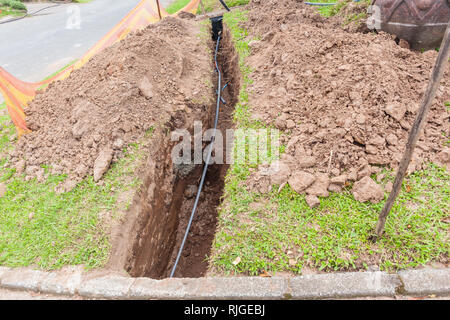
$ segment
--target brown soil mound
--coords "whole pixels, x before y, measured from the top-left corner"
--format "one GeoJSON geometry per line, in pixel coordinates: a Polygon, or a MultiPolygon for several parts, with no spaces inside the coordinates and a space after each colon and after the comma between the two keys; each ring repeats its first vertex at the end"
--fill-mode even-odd
{"type": "Polygon", "coordinates": [[[363,32],[365,33],[370,31],[367,26],[367,20],[368,16],[367,11],[369,6],[371,2],[364,1],[358,2],[353,2],[353,0],[343,0],[348,3],[346,3],[335,16],[330,19],[336,24],[334,25],[339,26],[344,30],[350,32],[363,32]]]}
{"type": "Polygon", "coordinates": [[[252,0],[248,6],[252,13],[252,31],[263,34],[271,30],[272,22],[284,29],[284,25],[295,23],[304,23],[321,28],[326,24],[328,28],[335,28],[350,32],[368,32],[369,30],[365,23],[367,16],[367,9],[369,4],[364,1],[357,3],[347,0],[343,0],[340,2],[349,2],[339,7],[339,12],[333,16],[328,18],[319,14],[316,6],[305,5],[303,0],[285,1],[279,1],[278,3],[274,1],[252,0]],[[266,11],[262,13],[263,10],[274,10],[272,14],[266,11]]]}
{"type": "Polygon", "coordinates": [[[122,150],[130,143],[136,141],[153,127],[171,121],[176,125],[192,112],[193,105],[192,101],[199,101],[212,95],[204,80],[210,77],[210,64],[209,57],[198,52],[205,52],[204,44],[198,37],[197,26],[192,22],[172,18],[168,18],[163,21],[131,35],[96,56],[79,70],[72,73],[68,79],[51,84],[46,91],[39,93],[26,111],[27,121],[33,132],[21,138],[12,156],[13,163],[26,161],[26,173],[29,178],[36,176],[42,180],[43,170],[39,166],[44,164],[51,165],[54,173],[68,173],[74,181],[78,181],[92,173],[97,181],[107,169],[111,161],[116,161],[122,154],[122,150]]]}
{"type": "MultiPolygon", "coordinates": [[[[335,177],[345,174],[340,181],[331,182],[316,175],[315,185],[321,181],[325,192],[305,191],[314,195],[327,195],[327,188],[333,191],[340,190],[346,180],[358,180],[380,170],[380,166],[397,167],[404,148],[408,133],[423,97],[437,53],[433,51],[422,53],[413,52],[396,45],[391,36],[383,33],[378,35],[374,34],[350,33],[335,27],[325,19],[315,14],[300,1],[293,0],[279,1],[254,1],[247,25],[251,34],[260,36],[261,40],[251,42],[252,53],[247,61],[253,69],[250,102],[252,114],[255,118],[289,133],[285,136],[286,154],[283,159],[288,163],[292,172],[303,171],[295,175],[299,186],[308,181],[305,171],[316,174],[321,171],[335,177]]],[[[431,110],[424,131],[419,140],[410,171],[424,168],[428,162],[434,160],[443,164],[448,160],[448,149],[445,145],[450,132],[449,113],[443,103],[450,100],[450,74],[447,68],[431,110]]]]}

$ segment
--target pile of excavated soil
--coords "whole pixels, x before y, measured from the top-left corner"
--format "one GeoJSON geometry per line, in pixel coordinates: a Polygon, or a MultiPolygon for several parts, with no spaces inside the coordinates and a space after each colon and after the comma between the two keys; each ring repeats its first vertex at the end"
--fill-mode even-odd
{"type": "Polygon", "coordinates": [[[259,34],[263,34],[271,30],[271,23],[275,23],[279,27],[283,28],[286,23],[306,23],[321,28],[326,24],[328,28],[335,28],[350,32],[370,32],[366,25],[368,5],[365,1],[356,3],[349,0],[342,0],[349,2],[341,6],[338,13],[331,17],[325,17],[319,14],[316,6],[305,5],[303,0],[284,1],[276,4],[272,1],[252,0],[247,8],[253,12],[252,17],[253,22],[252,27],[253,31],[259,34]],[[274,10],[272,15],[266,12],[260,14],[255,12],[255,10],[274,10]]]}
{"type": "Polygon", "coordinates": [[[26,110],[26,121],[33,132],[21,138],[12,156],[11,163],[15,163],[18,173],[26,172],[27,179],[33,178],[44,179],[44,171],[40,166],[45,164],[53,166],[52,173],[67,173],[70,177],[69,188],[88,175],[94,175],[95,182],[99,180],[109,167],[110,163],[116,161],[129,143],[137,141],[154,127],[168,123],[175,127],[180,127],[188,116],[204,112],[204,107],[197,108],[200,100],[211,97],[211,89],[204,80],[210,78],[211,68],[208,54],[198,54],[206,51],[204,42],[198,35],[199,31],[193,22],[168,17],[160,23],[152,25],[141,31],[131,34],[127,38],[98,54],[79,70],[73,72],[68,79],[51,84],[44,92],[39,93],[26,110]]]}
{"type": "MultiPolygon", "coordinates": [[[[413,52],[396,45],[391,36],[384,33],[376,34],[351,33],[329,24],[300,1],[293,0],[279,1],[272,0],[262,1],[253,0],[247,24],[250,34],[261,38],[250,43],[252,52],[247,61],[253,69],[250,102],[252,116],[287,133],[281,141],[288,145],[280,163],[280,168],[274,176],[267,175],[267,168],[261,168],[251,176],[249,185],[263,192],[267,192],[272,184],[281,184],[288,182],[297,192],[308,194],[311,205],[317,205],[317,196],[328,196],[329,191],[340,191],[348,181],[356,181],[353,192],[357,200],[377,202],[383,198],[383,190],[369,176],[380,171],[382,167],[397,168],[402,155],[408,134],[423,97],[437,54],[434,50],[423,53],[413,52]]],[[[408,172],[425,168],[430,161],[449,166],[450,149],[446,144],[450,133],[449,112],[444,105],[450,98],[450,73],[447,67],[415,152],[408,172]]]]}

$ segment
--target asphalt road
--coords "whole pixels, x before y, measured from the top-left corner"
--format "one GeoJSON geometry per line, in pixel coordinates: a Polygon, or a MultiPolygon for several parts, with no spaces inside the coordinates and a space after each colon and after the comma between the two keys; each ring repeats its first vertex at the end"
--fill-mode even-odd
{"type": "MultiPolygon", "coordinates": [[[[80,57],[110,30],[133,8],[138,4],[140,0],[96,0],[85,4],[65,4],[42,11],[38,15],[0,25],[0,66],[21,80],[34,82],[39,81],[80,57]]],[[[30,13],[53,4],[49,3],[28,4],[28,12],[30,13]]],[[[165,7],[175,0],[162,0],[161,4],[165,7]]],[[[0,103],[4,100],[0,94],[0,103]]],[[[1,19],[4,21],[11,18],[1,19]]]]}
{"type": "MultiPolygon", "coordinates": [[[[81,56],[100,39],[115,25],[137,4],[140,0],[96,0],[86,4],[65,4],[43,11],[39,15],[0,25],[0,37],[2,44],[0,48],[0,65],[14,76],[26,81],[39,81],[81,56]],[[77,20],[78,11],[80,20],[77,20]]],[[[29,5],[29,13],[38,9],[52,4],[44,4],[29,5]]]]}

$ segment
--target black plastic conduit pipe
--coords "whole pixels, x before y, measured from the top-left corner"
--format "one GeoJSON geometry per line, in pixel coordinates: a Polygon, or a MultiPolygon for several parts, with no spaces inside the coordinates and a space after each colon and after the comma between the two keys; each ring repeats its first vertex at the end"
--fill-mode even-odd
{"type": "MultiPolygon", "coordinates": [[[[222,31],[218,31],[218,32],[214,58],[215,62],[215,67],[218,73],[217,100],[214,124],[214,129],[207,157],[199,186],[194,204],[188,224],[180,247],[173,267],[170,276],[172,278],[175,272],[184,247],[197,208],[199,200],[203,187],[209,163],[211,158],[213,145],[215,141],[215,136],[217,128],[218,122],[221,99],[222,86],[221,85],[221,73],[218,65],[217,58],[220,42],[222,31]]],[[[221,16],[220,18],[220,24],[221,22],[221,16]]],[[[212,21],[214,22],[213,17],[212,21]]]]}
{"type": "Polygon", "coordinates": [[[229,7],[227,5],[223,0],[219,0],[220,2],[224,7],[227,11],[230,11],[229,7]]]}

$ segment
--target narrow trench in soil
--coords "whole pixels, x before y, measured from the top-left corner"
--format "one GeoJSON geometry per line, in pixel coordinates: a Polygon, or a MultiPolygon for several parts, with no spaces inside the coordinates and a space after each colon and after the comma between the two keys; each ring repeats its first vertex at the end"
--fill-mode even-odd
{"type": "MultiPolygon", "coordinates": [[[[225,164],[213,164],[208,167],[205,183],[190,231],[174,276],[179,277],[201,277],[205,275],[209,264],[205,259],[210,253],[215,234],[218,214],[217,209],[220,204],[224,186],[224,179],[229,166],[225,164]]],[[[225,131],[233,127],[232,114],[237,101],[239,82],[238,71],[234,53],[229,32],[225,30],[219,47],[218,60],[219,67],[222,73],[222,86],[229,82],[222,95],[226,103],[220,105],[218,129],[225,138],[225,131]]],[[[194,204],[195,196],[189,191],[185,195],[179,213],[179,223],[177,233],[176,243],[166,271],[166,276],[169,276],[177,255],[194,204]]],[[[187,185],[187,190],[196,190],[201,180],[202,166],[196,173],[191,185],[187,185]]],[[[207,128],[213,128],[215,110],[215,106],[210,107],[210,119],[207,128]]],[[[213,83],[217,84],[217,72],[213,83]]],[[[222,154],[226,154],[226,143],[222,154]]]]}
{"type": "MultiPolygon", "coordinates": [[[[203,165],[199,165],[186,178],[177,178],[173,185],[172,196],[169,206],[157,205],[148,216],[143,230],[133,248],[131,266],[126,268],[131,275],[137,277],[148,277],[160,279],[169,277],[184,236],[194,203],[196,194],[203,170],[203,165]]],[[[215,234],[218,215],[217,209],[220,204],[224,186],[224,179],[228,168],[228,164],[211,164],[208,168],[204,185],[196,212],[182,253],[174,277],[201,277],[206,274],[208,267],[207,257],[210,253],[215,234]]],[[[218,62],[222,75],[222,86],[229,83],[222,94],[226,104],[221,103],[219,116],[218,129],[225,138],[226,129],[231,129],[233,125],[232,116],[239,92],[240,80],[238,57],[233,46],[229,30],[224,27],[218,55],[218,62]]],[[[203,122],[203,130],[213,128],[216,105],[210,105],[207,120],[203,122]]],[[[214,89],[213,94],[216,98],[217,74],[216,72],[213,80],[214,89]]],[[[164,194],[160,192],[158,203],[164,203],[164,194]]],[[[231,141],[224,141],[224,158],[226,153],[225,147],[231,141]]],[[[211,52],[214,54],[216,42],[211,52]]],[[[167,150],[169,158],[171,150],[167,150]]]]}

